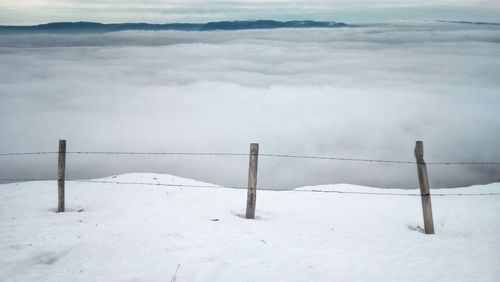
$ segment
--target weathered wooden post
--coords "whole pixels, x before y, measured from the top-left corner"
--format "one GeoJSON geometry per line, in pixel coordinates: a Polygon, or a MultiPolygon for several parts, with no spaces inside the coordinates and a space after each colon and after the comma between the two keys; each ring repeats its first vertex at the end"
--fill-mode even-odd
{"type": "Polygon", "coordinates": [[[58,165],[58,212],[64,212],[65,210],[65,170],[66,148],[66,140],[59,140],[59,144],[58,165]]]}
{"type": "Polygon", "coordinates": [[[414,152],[416,160],[419,183],[420,188],[422,205],[424,222],[424,229],[426,234],[434,234],[434,228],[432,210],[429,181],[428,178],[426,164],[423,157],[424,156],[423,141],[416,141],[416,144],[414,152]]]}
{"type": "Polygon", "coordinates": [[[256,199],[257,174],[258,158],[259,144],[253,142],[250,146],[249,166],[248,183],[247,199],[246,214],[246,219],[255,219],[256,199]]]}

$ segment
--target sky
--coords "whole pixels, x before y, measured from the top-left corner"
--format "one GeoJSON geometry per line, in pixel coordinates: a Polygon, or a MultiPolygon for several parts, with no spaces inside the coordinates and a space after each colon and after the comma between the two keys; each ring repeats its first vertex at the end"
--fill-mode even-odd
{"type": "MultiPolygon", "coordinates": [[[[478,25],[429,22],[425,23],[403,23],[352,28],[184,32],[176,31],[146,32],[134,31],[84,35],[40,34],[0,35],[0,152],[57,151],[58,139],[66,139],[68,151],[228,152],[247,153],[251,142],[260,142],[261,153],[414,161],[413,151],[416,140],[424,140],[426,161],[500,161],[500,117],[500,79],[500,27],[495,25],[478,25]]],[[[415,165],[411,164],[400,165],[311,160],[263,158],[259,160],[259,187],[283,189],[317,184],[348,183],[384,187],[418,188],[415,165]]],[[[96,156],[70,155],[67,164],[67,178],[94,178],[129,172],[151,172],[171,174],[224,185],[246,186],[249,157],[96,156]]],[[[499,181],[500,166],[434,166],[428,168],[432,187],[450,187],[499,181]]],[[[0,178],[55,178],[57,156],[36,156],[0,157],[0,178]]]]}
{"type": "Polygon", "coordinates": [[[226,20],[268,19],[283,20],[302,20],[306,19],[336,21],[342,21],[352,23],[370,23],[377,22],[419,20],[455,20],[499,22],[500,6],[500,1],[494,0],[438,0],[425,2],[414,0],[306,0],[243,0],[239,1],[209,0],[172,0],[168,1],[152,0],[133,1],[129,0],[88,0],[84,1],[76,0],[1,0],[0,5],[0,24],[7,25],[23,25],[62,21],[94,21],[107,23],[116,22],[146,22],[155,23],[178,22],[202,22],[226,20]]]}

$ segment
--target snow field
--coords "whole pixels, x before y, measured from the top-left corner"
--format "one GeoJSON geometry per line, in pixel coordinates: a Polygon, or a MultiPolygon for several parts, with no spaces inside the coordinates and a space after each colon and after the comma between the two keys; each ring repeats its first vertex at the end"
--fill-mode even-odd
{"type": "MultiPolygon", "coordinates": [[[[170,281],[179,265],[176,281],[500,281],[500,196],[453,196],[432,198],[436,235],[426,235],[412,229],[423,225],[420,197],[341,194],[306,192],[311,189],[328,190],[385,192],[407,192],[407,190],[390,190],[341,184],[300,188],[296,191],[257,191],[257,220],[244,220],[246,190],[218,188],[189,188],[66,182],[66,202],[68,213],[54,213],[57,202],[57,183],[52,181],[0,185],[0,281],[170,281]]],[[[148,174],[126,174],[103,180],[210,186],[210,184],[168,175],[148,174]]],[[[438,193],[490,193],[499,191],[500,183],[456,189],[440,189],[438,193]]]]}

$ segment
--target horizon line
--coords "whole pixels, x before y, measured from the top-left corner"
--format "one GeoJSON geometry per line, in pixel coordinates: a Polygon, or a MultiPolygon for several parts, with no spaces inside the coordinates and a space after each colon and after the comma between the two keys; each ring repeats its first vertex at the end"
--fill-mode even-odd
{"type": "Polygon", "coordinates": [[[32,24],[0,24],[0,27],[33,27],[52,24],[79,24],[84,23],[106,25],[135,24],[156,25],[185,24],[200,25],[214,23],[237,23],[264,22],[291,23],[307,22],[320,23],[333,23],[354,25],[375,24],[400,23],[403,22],[440,22],[444,23],[467,24],[490,25],[500,25],[500,22],[481,21],[451,20],[432,19],[416,20],[403,20],[381,21],[370,22],[350,24],[346,21],[324,20],[305,19],[297,20],[288,20],[266,19],[238,19],[214,21],[194,22],[187,21],[173,22],[153,22],[135,21],[113,22],[105,22],[85,20],[81,19],[82,20],[66,21],[57,21],[43,22],[32,24]]]}

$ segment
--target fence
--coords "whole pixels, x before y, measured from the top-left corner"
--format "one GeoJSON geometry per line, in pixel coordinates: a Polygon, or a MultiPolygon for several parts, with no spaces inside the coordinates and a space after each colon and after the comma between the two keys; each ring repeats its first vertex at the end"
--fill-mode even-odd
{"type": "MultiPolygon", "coordinates": [[[[398,196],[417,196],[421,198],[424,223],[424,230],[426,234],[434,234],[434,228],[432,210],[431,196],[500,196],[500,193],[461,193],[449,194],[431,193],[427,171],[427,165],[500,165],[500,162],[432,162],[426,163],[424,160],[424,149],[422,141],[416,141],[414,152],[415,156],[415,161],[352,158],[318,156],[274,154],[259,154],[259,144],[254,143],[250,144],[250,150],[249,154],[241,153],[197,152],[123,152],[101,151],[66,151],[66,140],[59,140],[59,150],[56,152],[51,151],[33,152],[20,152],[0,153],[0,157],[5,156],[40,155],[58,154],[58,176],[57,180],[58,186],[58,206],[57,211],[61,213],[65,211],[66,155],[71,154],[100,155],[159,155],[182,156],[249,156],[248,184],[246,187],[226,186],[177,185],[177,184],[110,181],[90,180],[72,180],[78,182],[130,185],[147,185],[173,187],[200,188],[222,188],[247,189],[246,219],[255,219],[257,184],[258,158],[261,157],[307,159],[362,162],[402,164],[407,164],[416,165],[420,189],[420,193],[393,193],[371,192],[340,191],[332,190],[325,191],[321,190],[294,190],[294,192],[335,193],[344,194],[398,196]]],[[[31,181],[52,180],[54,179],[10,178],[1,178],[0,181],[31,181]]]]}

